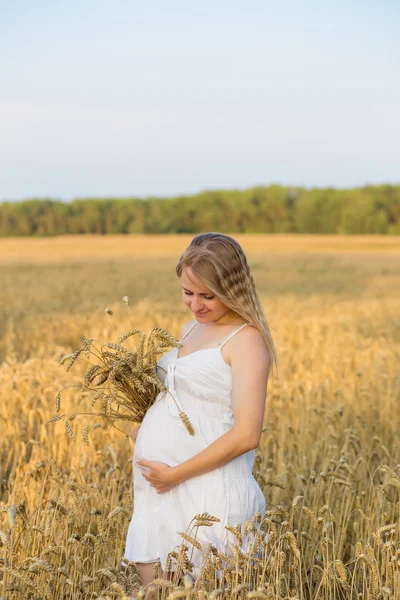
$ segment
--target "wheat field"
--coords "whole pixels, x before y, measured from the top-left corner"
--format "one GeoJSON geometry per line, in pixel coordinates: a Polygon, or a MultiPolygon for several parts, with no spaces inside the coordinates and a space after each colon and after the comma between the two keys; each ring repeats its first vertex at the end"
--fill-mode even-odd
{"type": "MultiPolygon", "coordinates": [[[[0,240],[0,387],[1,391],[0,486],[0,599],[14,600],[166,598],[255,598],[311,600],[385,600],[400,599],[400,238],[375,236],[236,236],[247,253],[272,331],[280,360],[283,382],[269,381],[264,431],[253,471],[267,500],[267,512],[233,532],[236,539],[231,557],[222,557],[215,547],[202,547],[206,567],[200,579],[160,580],[155,568],[156,587],[141,591],[136,565],[123,559],[125,538],[133,507],[132,468],[133,443],[126,422],[118,431],[100,420],[90,433],[89,447],[82,438],[83,421],[78,417],[70,422],[76,441],[71,440],[62,422],[47,422],[55,413],[55,399],[60,388],[80,383],[86,365],[77,363],[68,373],[60,361],[63,355],[80,347],[80,334],[101,341],[115,341],[119,335],[135,327],[148,331],[157,324],[177,335],[182,324],[192,317],[182,303],[174,266],[191,236],[63,236],[52,238],[12,238],[0,240]],[[121,298],[128,294],[132,311],[128,313],[121,298]],[[107,306],[113,310],[112,317],[104,312],[107,306]]],[[[191,548],[198,543],[193,532],[182,535],[182,545],[172,548],[184,571],[191,572],[191,548]]],[[[74,413],[77,393],[73,387],[62,392],[63,412],[74,413]]],[[[194,528],[210,525],[205,517],[196,517],[194,528]]]]}

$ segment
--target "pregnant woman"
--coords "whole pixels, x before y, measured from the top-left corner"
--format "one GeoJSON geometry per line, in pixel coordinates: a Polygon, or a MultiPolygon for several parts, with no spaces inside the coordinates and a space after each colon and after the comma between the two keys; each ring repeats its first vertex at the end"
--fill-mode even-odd
{"type": "MultiPolygon", "coordinates": [[[[221,520],[210,527],[198,527],[197,538],[201,545],[211,541],[222,553],[230,554],[229,544],[235,538],[224,526],[242,524],[266,508],[264,496],[252,474],[256,448],[259,444],[262,430],[268,378],[272,366],[278,364],[274,343],[259,299],[245,254],[236,240],[220,233],[205,233],[196,236],[183,254],[176,268],[181,283],[183,300],[195,318],[183,326],[181,334],[182,347],[172,349],[160,358],[157,369],[168,391],[160,393],[138,429],[134,453],[134,510],[127,534],[125,556],[138,564],[143,586],[152,581],[154,563],[160,561],[163,571],[168,553],[183,541],[177,531],[185,532],[195,514],[208,513],[221,520]],[[186,413],[194,428],[194,436],[190,435],[179,415],[180,410],[186,413]]],[[[198,576],[202,555],[195,547],[191,558],[198,576]]]]}

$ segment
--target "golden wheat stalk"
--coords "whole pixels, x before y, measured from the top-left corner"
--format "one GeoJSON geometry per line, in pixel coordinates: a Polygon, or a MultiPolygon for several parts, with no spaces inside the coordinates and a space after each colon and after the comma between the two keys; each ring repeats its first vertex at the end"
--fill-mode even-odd
{"type": "MultiPolygon", "coordinates": [[[[57,415],[50,418],[48,422],[55,422],[67,416],[64,426],[69,438],[75,442],[76,438],[70,423],[76,415],[87,415],[104,418],[110,421],[113,426],[116,421],[126,421],[140,423],[160,392],[169,392],[158,374],[158,357],[172,347],[179,347],[179,341],[169,332],[159,327],[154,327],[148,335],[139,329],[132,329],[118,337],[118,343],[110,342],[100,345],[93,338],[89,339],[85,335],[80,336],[82,348],[63,356],[60,361],[61,365],[67,362],[67,371],[71,368],[83,352],[87,360],[92,354],[98,362],[94,365],[89,361],[90,366],[83,376],[82,386],[66,386],[79,388],[83,392],[94,392],[89,405],[89,410],[99,401],[99,410],[95,412],[75,412],[71,415],[57,415]],[[138,340],[135,351],[123,345],[126,339],[138,340]]],[[[194,435],[194,429],[186,413],[182,411],[173,397],[179,411],[179,416],[190,435],[194,435]]],[[[82,432],[83,441],[89,446],[89,434],[92,428],[91,424],[86,424],[82,432]]],[[[64,388],[56,395],[56,413],[61,410],[61,393],[64,388]]],[[[110,309],[105,310],[111,315],[110,309]]]]}

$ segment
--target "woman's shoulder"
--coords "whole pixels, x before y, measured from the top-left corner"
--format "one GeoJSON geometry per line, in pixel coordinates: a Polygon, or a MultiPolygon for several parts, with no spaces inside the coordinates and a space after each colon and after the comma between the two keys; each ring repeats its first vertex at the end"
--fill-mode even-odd
{"type": "Polygon", "coordinates": [[[194,319],[191,320],[183,324],[180,331],[180,339],[198,322],[194,319]]]}
{"type": "Polygon", "coordinates": [[[268,351],[262,335],[258,328],[248,322],[249,327],[243,327],[237,335],[233,336],[230,350],[232,354],[241,360],[244,356],[251,357],[252,360],[269,363],[269,353],[268,351]]]}

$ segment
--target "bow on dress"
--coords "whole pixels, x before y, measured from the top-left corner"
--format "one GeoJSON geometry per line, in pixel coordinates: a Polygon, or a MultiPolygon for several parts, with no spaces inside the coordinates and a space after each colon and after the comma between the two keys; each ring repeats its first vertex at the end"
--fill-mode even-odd
{"type": "Polygon", "coordinates": [[[175,417],[179,417],[180,412],[183,412],[183,409],[177,397],[175,386],[175,367],[177,363],[173,362],[168,364],[166,377],[164,383],[167,389],[165,392],[165,397],[167,410],[170,415],[175,417]]]}

